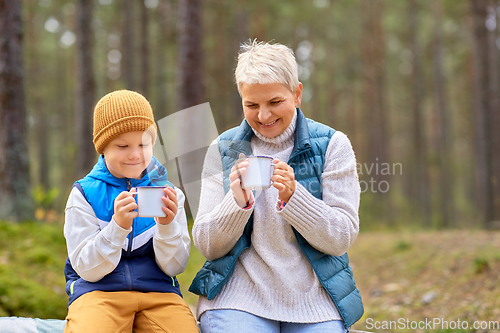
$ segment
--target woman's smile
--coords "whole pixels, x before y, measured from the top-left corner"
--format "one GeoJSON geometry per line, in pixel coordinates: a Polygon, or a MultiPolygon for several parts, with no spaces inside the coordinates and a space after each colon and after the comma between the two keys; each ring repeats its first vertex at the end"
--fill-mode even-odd
{"type": "Polygon", "coordinates": [[[260,123],[261,125],[266,127],[270,127],[274,125],[278,122],[279,119],[276,119],[276,120],[269,123],[263,124],[264,123],[260,123]]]}

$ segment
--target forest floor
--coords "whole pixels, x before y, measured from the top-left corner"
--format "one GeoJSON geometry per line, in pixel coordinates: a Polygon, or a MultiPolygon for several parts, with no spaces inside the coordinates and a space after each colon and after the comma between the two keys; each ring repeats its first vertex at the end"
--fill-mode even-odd
{"type": "MultiPolygon", "coordinates": [[[[349,252],[353,272],[365,306],[365,315],[353,326],[354,330],[374,332],[500,332],[498,321],[500,316],[500,232],[482,231],[449,230],[445,231],[413,232],[361,232],[349,252]],[[475,324],[484,328],[474,329],[475,324]]],[[[0,222],[0,316],[16,316],[63,319],[66,313],[67,296],[64,291],[65,284],[63,270],[66,257],[65,241],[62,232],[62,223],[27,223],[15,224],[0,222]]],[[[204,259],[198,250],[193,246],[186,271],[178,277],[185,300],[194,309],[198,298],[187,290],[197,271],[204,264],[204,259]]]]}
{"type": "Polygon", "coordinates": [[[365,315],[354,327],[355,329],[377,332],[500,332],[500,232],[460,230],[410,233],[401,232],[393,233],[361,233],[349,252],[354,275],[365,306],[365,315]]]}

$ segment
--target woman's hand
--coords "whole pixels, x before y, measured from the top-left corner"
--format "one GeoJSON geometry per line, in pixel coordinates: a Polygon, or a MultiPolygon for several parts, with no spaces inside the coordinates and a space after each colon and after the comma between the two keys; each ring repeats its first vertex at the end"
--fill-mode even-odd
{"type": "Polygon", "coordinates": [[[249,163],[244,154],[240,152],[239,159],[235,163],[231,170],[229,177],[230,181],[230,187],[232,191],[237,204],[242,208],[248,206],[250,195],[247,191],[242,188],[241,179],[241,175],[246,172],[246,167],[248,167],[249,163]]]}
{"type": "Polygon", "coordinates": [[[157,220],[158,223],[164,225],[170,224],[174,219],[177,213],[178,205],[176,190],[170,187],[166,187],[164,190],[165,195],[161,198],[165,206],[161,208],[166,215],[166,217],[158,217],[157,220]]]}
{"type": "Polygon", "coordinates": [[[273,162],[275,165],[273,175],[270,179],[273,181],[273,185],[279,192],[279,199],[288,204],[289,199],[293,194],[295,190],[295,181],[294,170],[288,164],[277,159],[274,159],[273,162]]]}
{"type": "Polygon", "coordinates": [[[119,194],[114,201],[114,219],[118,225],[124,229],[129,229],[132,225],[134,217],[135,219],[138,215],[137,210],[137,204],[134,198],[132,193],[137,192],[134,187],[130,192],[124,191],[119,194]]]}

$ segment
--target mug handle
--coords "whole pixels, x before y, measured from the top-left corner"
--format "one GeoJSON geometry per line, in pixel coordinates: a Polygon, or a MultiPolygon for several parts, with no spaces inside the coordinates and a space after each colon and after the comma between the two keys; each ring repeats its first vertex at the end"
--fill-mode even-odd
{"type": "MultiPolygon", "coordinates": [[[[272,160],[270,167],[271,169],[271,177],[272,177],[274,172],[275,166],[275,165],[272,160]]],[[[274,182],[271,180],[270,187],[272,186],[274,182]]]]}

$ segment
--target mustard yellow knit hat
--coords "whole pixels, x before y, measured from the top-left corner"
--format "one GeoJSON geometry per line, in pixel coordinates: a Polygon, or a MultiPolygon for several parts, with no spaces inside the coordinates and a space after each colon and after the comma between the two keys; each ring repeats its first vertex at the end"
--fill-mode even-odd
{"type": "Polygon", "coordinates": [[[147,131],[151,134],[153,145],[156,139],[156,126],[151,106],[145,97],[136,92],[125,90],[120,90],[109,93],[99,100],[94,109],[93,128],[93,140],[96,151],[101,155],[103,150],[108,143],[118,136],[125,133],[135,131],[147,131]]]}

